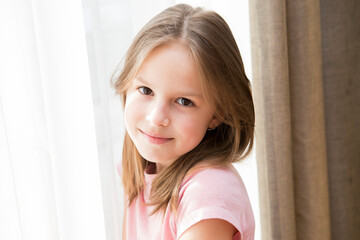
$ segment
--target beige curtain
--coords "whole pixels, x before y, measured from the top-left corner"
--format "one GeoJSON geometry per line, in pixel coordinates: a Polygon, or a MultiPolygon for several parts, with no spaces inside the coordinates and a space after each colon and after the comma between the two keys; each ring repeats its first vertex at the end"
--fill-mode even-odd
{"type": "Polygon", "coordinates": [[[356,0],[337,1],[333,0],[249,0],[250,14],[253,72],[253,88],[256,112],[256,133],[262,233],[262,239],[266,240],[321,239],[337,239],[356,240],[360,239],[360,53],[360,1],[356,0]]]}

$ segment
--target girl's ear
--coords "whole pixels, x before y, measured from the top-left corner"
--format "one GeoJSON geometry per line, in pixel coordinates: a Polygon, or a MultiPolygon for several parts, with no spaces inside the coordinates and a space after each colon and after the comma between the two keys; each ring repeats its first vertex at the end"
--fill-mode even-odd
{"type": "Polygon", "coordinates": [[[222,121],[218,120],[214,115],[210,122],[208,128],[211,129],[215,129],[221,122],[222,121]]]}

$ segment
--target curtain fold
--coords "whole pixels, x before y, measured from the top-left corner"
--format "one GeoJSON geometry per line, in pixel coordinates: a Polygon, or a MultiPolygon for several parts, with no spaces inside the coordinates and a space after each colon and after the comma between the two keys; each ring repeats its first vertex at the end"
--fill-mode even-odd
{"type": "Polygon", "coordinates": [[[287,46],[286,23],[286,6],[284,2],[280,1],[273,2],[278,7],[272,9],[269,2],[256,3],[249,0],[250,14],[250,22],[253,70],[253,87],[255,104],[256,126],[255,136],[256,142],[256,152],[258,164],[259,190],[262,233],[263,238],[266,239],[267,233],[283,239],[294,239],[295,224],[292,171],[292,162],[287,160],[291,159],[291,129],[289,83],[288,51],[287,46]],[[273,229],[271,223],[276,221],[280,222],[282,227],[287,228],[280,232],[279,229],[273,229]],[[257,71],[258,66],[261,66],[262,71],[257,71]],[[267,81],[257,81],[257,79],[267,79],[267,81]],[[268,18],[263,17],[267,13],[268,18]],[[254,35],[258,37],[254,40],[254,35]]]}
{"type": "Polygon", "coordinates": [[[262,232],[263,239],[360,239],[360,198],[360,181],[357,173],[360,169],[360,107],[359,61],[360,49],[360,6],[356,0],[342,2],[326,0],[318,1],[287,1],[281,0],[267,1],[249,0],[252,52],[254,95],[256,114],[256,134],[262,232]]]}
{"type": "Polygon", "coordinates": [[[320,0],[321,8],[322,35],[323,74],[324,84],[325,124],[326,127],[329,182],[332,236],[333,239],[360,239],[360,122],[360,2],[355,0],[339,1],[320,0]]]}

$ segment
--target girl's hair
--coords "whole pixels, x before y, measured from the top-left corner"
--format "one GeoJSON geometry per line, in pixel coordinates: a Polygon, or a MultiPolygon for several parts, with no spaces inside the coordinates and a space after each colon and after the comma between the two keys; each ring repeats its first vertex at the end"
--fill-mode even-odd
{"type": "MultiPolygon", "coordinates": [[[[242,160],[248,156],[253,146],[255,116],[250,83],[246,75],[239,50],[229,27],[222,17],[215,12],[189,6],[185,4],[179,4],[165,10],[149,21],[136,36],[126,55],[124,65],[112,84],[116,91],[122,98],[124,108],[128,88],[141,66],[144,60],[154,48],[175,42],[182,44],[188,48],[193,58],[197,68],[205,100],[213,107],[214,114],[222,123],[214,130],[208,131],[199,145],[189,152],[180,157],[169,166],[161,171],[152,182],[150,204],[155,206],[153,213],[166,209],[169,203],[172,210],[176,211],[178,203],[180,186],[183,179],[190,169],[198,163],[202,162],[212,166],[221,166],[242,160]]],[[[122,159],[122,178],[125,192],[128,196],[129,204],[140,194],[144,186],[144,171],[149,162],[140,155],[126,131],[124,141],[122,159]]]]}

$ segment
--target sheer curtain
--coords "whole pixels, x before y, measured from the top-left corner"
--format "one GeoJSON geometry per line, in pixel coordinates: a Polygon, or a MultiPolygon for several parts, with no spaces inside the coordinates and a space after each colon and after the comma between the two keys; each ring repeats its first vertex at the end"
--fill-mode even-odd
{"type": "Polygon", "coordinates": [[[105,228],[100,181],[93,109],[81,2],[72,0],[55,1],[15,0],[13,1],[0,1],[0,159],[0,239],[44,240],[63,239],[105,239],[105,228]]]}

